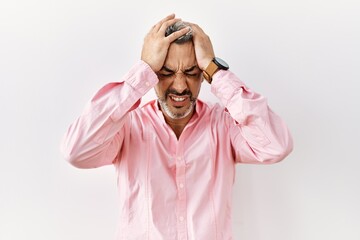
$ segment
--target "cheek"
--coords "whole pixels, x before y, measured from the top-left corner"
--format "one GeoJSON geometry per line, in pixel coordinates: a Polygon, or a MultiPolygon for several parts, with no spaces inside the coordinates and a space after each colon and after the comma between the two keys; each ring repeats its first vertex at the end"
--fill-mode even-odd
{"type": "Polygon", "coordinates": [[[201,85],[202,81],[200,80],[196,82],[195,81],[192,85],[191,83],[190,89],[193,95],[197,97],[200,91],[201,87],[201,85]]]}
{"type": "Polygon", "coordinates": [[[159,81],[161,82],[157,82],[159,83],[154,87],[155,91],[158,96],[164,96],[164,95],[166,91],[166,87],[162,81],[159,81]]]}

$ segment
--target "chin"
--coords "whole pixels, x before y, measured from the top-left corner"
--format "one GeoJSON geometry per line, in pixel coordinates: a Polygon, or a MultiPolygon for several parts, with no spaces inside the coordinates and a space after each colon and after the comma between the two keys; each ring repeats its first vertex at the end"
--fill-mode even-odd
{"type": "Polygon", "coordinates": [[[169,106],[168,103],[163,101],[159,100],[160,105],[163,112],[168,116],[173,119],[182,119],[188,116],[191,114],[194,107],[194,104],[192,104],[185,106],[181,108],[176,108],[172,106],[169,106]]]}

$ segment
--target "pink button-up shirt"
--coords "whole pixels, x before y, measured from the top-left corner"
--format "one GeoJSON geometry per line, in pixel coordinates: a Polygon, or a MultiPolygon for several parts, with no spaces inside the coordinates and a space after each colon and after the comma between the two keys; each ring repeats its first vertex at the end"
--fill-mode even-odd
{"type": "Polygon", "coordinates": [[[118,232],[118,240],[186,240],[227,240],[232,239],[231,219],[232,199],[232,188],[235,175],[235,163],[272,163],[280,161],[292,151],[292,139],[284,122],[269,109],[265,98],[249,89],[230,71],[220,71],[215,74],[211,87],[212,92],[217,96],[225,108],[217,104],[211,106],[199,100],[196,104],[196,111],[178,139],[172,130],[166,123],[156,101],[152,101],[139,108],[141,97],[154,87],[158,80],[157,76],[146,63],[140,61],[128,73],[121,82],[108,84],[99,91],[91,101],[83,113],[70,127],[64,138],[62,149],[65,156],[74,166],[81,168],[93,168],[113,164],[117,171],[120,212],[118,232]]]}

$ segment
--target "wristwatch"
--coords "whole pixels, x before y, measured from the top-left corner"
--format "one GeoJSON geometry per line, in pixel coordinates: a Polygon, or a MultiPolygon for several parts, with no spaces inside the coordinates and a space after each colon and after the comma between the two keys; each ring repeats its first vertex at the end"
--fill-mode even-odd
{"type": "Polygon", "coordinates": [[[212,76],[219,70],[221,69],[223,70],[227,70],[229,69],[229,65],[223,60],[221,58],[215,57],[213,59],[206,68],[203,72],[203,75],[206,80],[211,84],[212,80],[212,76]]]}

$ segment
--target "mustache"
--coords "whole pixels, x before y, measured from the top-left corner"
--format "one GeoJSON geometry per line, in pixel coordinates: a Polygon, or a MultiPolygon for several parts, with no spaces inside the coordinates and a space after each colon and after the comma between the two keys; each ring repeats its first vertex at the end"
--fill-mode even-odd
{"type": "Polygon", "coordinates": [[[179,96],[189,95],[190,97],[191,99],[192,97],[192,93],[189,89],[185,89],[184,91],[180,93],[177,91],[173,89],[168,89],[165,93],[166,98],[169,94],[171,94],[179,96]]]}

